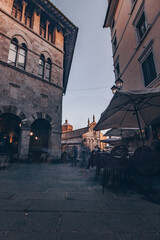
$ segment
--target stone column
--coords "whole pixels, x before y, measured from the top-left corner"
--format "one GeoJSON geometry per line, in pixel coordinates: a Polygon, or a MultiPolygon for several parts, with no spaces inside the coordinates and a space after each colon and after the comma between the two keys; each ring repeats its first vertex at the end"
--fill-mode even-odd
{"type": "Polygon", "coordinates": [[[61,161],[61,133],[57,131],[57,132],[52,130],[50,134],[49,143],[49,162],[51,163],[61,161]]]}
{"type": "Polygon", "coordinates": [[[22,15],[22,23],[26,24],[25,23],[25,12],[27,5],[27,4],[24,0],[23,2],[22,15]]]}
{"type": "Polygon", "coordinates": [[[35,9],[33,13],[33,31],[34,31],[38,34],[40,34],[40,19],[41,15],[39,14],[41,14],[41,10],[39,9],[35,9]]]}
{"type": "Polygon", "coordinates": [[[24,162],[28,160],[29,149],[30,135],[30,129],[28,128],[24,128],[22,127],[21,131],[21,135],[19,145],[19,160],[20,162],[24,162]]]}
{"type": "Polygon", "coordinates": [[[64,37],[62,31],[58,31],[55,27],[53,34],[53,38],[54,40],[53,44],[54,43],[56,47],[63,51],[64,49],[64,37]]]}
{"type": "Polygon", "coordinates": [[[46,36],[45,37],[47,41],[48,39],[48,35],[49,25],[50,23],[47,19],[46,24],[46,36]]]}

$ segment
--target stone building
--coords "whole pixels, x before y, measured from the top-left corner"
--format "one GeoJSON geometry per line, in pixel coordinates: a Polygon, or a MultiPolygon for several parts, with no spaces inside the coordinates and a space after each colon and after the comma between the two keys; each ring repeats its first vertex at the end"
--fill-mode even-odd
{"type": "MultiPolygon", "coordinates": [[[[160,87],[160,33],[159,29],[160,23],[160,0],[108,0],[108,6],[104,24],[104,28],[110,27],[111,33],[111,39],[113,51],[113,61],[115,76],[115,80],[119,80],[119,77],[123,82],[123,90],[137,90],[147,88],[160,87]]],[[[160,138],[160,119],[155,124],[152,129],[153,138],[160,138]]]]}
{"type": "Polygon", "coordinates": [[[96,126],[95,117],[93,114],[93,122],[90,123],[90,121],[88,118],[88,123],[87,127],[82,128],[74,130],[73,131],[73,126],[66,121],[62,126],[62,152],[66,151],[66,152],[70,153],[68,152],[74,147],[72,146],[76,146],[78,151],[78,156],[80,159],[81,155],[82,147],[85,146],[90,152],[96,148],[98,146],[101,150],[102,152],[105,148],[106,144],[100,141],[106,139],[100,131],[95,131],[94,128],[96,126]]]}
{"type": "Polygon", "coordinates": [[[0,0],[0,7],[0,72],[1,76],[0,81],[0,135],[1,151],[6,151],[20,160],[23,161],[27,160],[29,155],[32,158],[39,158],[43,152],[49,154],[51,161],[60,159],[61,155],[61,128],[62,106],[62,97],[66,90],[70,70],[76,41],[78,28],[66,17],[48,0],[0,0]]]}
{"type": "Polygon", "coordinates": [[[155,87],[160,86],[160,43],[159,45],[160,37],[160,32],[158,31],[160,23],[160,1],[158,0],[114,0],[108,0],[108,7],[106,16],[104,24],[104,28],[110,27],[111,33],[111,39],[113,51],[113,59],[115,75],[116,80],[119,76],[123,81],[123,89],[126,90],[130,89],[131,90],[142,89],[145,87],[155,87]]]}

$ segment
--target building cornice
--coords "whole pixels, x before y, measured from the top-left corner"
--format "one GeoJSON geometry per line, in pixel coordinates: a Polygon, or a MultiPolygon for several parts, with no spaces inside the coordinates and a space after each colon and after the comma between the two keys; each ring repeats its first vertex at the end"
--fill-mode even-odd
{"type": "Polygon", "coordinates": [[[105,28],[110,27],[114,16],[114,14],[116,10],[119,0],[110,0],[109,3],[107,10],[107,11],[103,27],[105,28]]]}

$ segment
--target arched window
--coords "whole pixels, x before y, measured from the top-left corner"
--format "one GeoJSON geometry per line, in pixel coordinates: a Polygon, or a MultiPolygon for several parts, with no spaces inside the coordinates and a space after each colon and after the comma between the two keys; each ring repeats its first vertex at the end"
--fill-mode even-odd
{"type": "Polygon", "coordinates": [[[10,46],[8,58],[8,63],[14,65],[16,65],[17,56],[18,50],[18,40],[15,38],[13,38],[10,44],[10,46]]]}
{"type": "Polygon", "coordinates": [[[18,65],[19,68],[24,69],[25,69],[26,58],[27,52],[27,48],[25,44],[23,42],[19,50],[18,65]]]}
{"type": "Polygon", "coordinates": [[[44,78],[44,72],[45,62],[45,58],[43,54],[41,54],[39,61],[39,74],[38,72],[39,77],[44,78]]]}
{"type": "Polygon", "coordinates": [[[51,61],[48,57],[45,68],[45,79],[49,81],[50,81],[51,75],[51,61]]]}

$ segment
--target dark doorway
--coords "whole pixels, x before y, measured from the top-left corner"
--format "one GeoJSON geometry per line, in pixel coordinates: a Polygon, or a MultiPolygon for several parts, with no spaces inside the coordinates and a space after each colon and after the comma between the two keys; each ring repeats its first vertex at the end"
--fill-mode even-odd
{"type": "Polygon", "coordinates": [[[8,113],[7,113],[0,116],[0,154],[9,154],[12,161],[17,161],[18,159],[18,148],[21,131],[21,123],[20,119],[16,115],[8,113]]]}
{"type": "Polygon", "coordinates": [[[34,121],[31,126],[30,137],[30,145],[29,152],[30,160],[33,162],[42,162],[44,158],[42,158],[42,154],[43,156],[45,155],[47,156],[49,152],[49,144],[48,146],[49,140],[51,127],[47,120],[43,119],[38,119],[34,121]]]}

